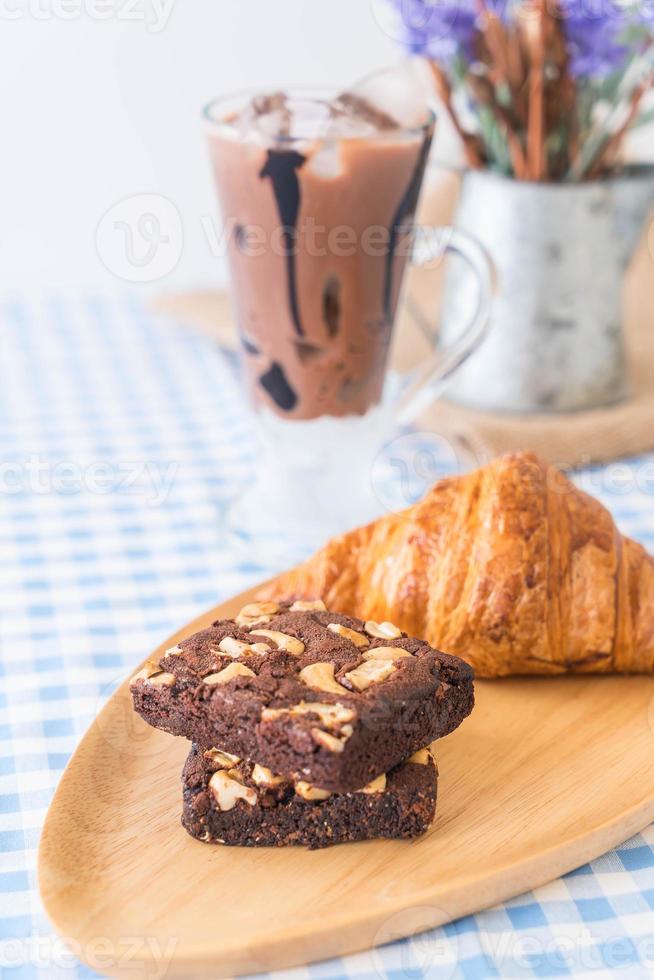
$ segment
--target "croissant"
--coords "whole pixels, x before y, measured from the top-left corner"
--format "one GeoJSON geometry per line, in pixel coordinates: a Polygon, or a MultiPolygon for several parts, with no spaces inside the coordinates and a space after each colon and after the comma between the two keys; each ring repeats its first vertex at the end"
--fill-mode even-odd
{"type": "Polygon", "coordinates": [[[562,473],[527,452],[502,457],[473,473],[440,481],[415,505],[333,539],[302,566],[285,574],[262,592],[262,598],[313,598],[320,595],[328,607],[366,620],[391,621],[411,635],[423,637],[440,650],[461,656],[473,665],[478,676],[491,678],[515,674],[604,673],[652,673],[654,669],[654,561],[639,544],[620,534],[609,512],[596,500],[576,488],[562,473]]]}

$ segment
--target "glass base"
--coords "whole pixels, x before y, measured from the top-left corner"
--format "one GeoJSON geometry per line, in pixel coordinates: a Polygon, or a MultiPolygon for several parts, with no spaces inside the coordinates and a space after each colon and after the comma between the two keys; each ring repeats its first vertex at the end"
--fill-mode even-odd
{"type": "Polygon", "coordinates": [[[370,487],[355,496],[351,490],[331,495],[322,488],[305,482],[302,486],[291,488],[282,493],[279,488],[272,489],[270,478],[261,476],[241,494],[226,510],[225,531],[228,538],[227,544],[239,550],[247,550],[263,563],[280,568],[289,567],[303,560],[323,545],[330,537],[375,519],[384,509],[370,487]]]}
{"type": "Polygon", "coordinates": [[[292,422],[264,412],[259,416],[260,456],[254,474],[223,514],[225,546],[241,552],[247,559],[267,567],[272,573],[302,561],[334,536],[367,523],[385,514],[400,512],[420,500],[440,477],[459,474],[486,462],[484,446],[477,445],[473,433],[465,433],[465,440],[424,430],[396,431],[391,404],[376,408],[363,417],[331,418],[292,422]]]}
{"type": "Polygon", "coordinates": [[[229,507],[225,516],[225,528],[230,544],[253,548],[267,561],[290,565],[314,551],[331,537],[372,520],[384,512],[384,503],[375,491],[373,476],[375,461],[389,428],[388,410],[379,407],[363,417],[331,418],[291,422],[264,412],[258,417],[261,458],[251,481],[229,507]]]}

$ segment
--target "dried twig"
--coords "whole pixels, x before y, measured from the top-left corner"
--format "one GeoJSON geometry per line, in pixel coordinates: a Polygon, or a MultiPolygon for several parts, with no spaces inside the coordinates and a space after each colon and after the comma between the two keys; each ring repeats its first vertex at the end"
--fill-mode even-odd
{"type": "Polygon", "coordinates": [[[505,134],[514,174],[519,179],[528,179],[527,163],[523,146],[515,127],[515,121],[508,110],[498,102],[492,85],[489,80],[482,75],[471,72],[466,77],[472,92],[479,103],[488,107],[494,115],[505,134]]]}
{"type": "Polygon", "coordinates": [[[477,81],[477,93],[500,122],[504,131],[515,175],[519,179],[527,179],[527,170],[523,144],[520,134],[525,122],[519,116],[520,105],[524,101],[522,56],[515,36],[510,34],[496,14],[488,8],[486,0],[476,0],[480,19],[480,35],[488,57],[484,61],[488,77],[488,85],[484,87],[479,76],[471,72],[467,76],[473,90],[477,81]],[[503,88],[508,92],[512,111],[499,101],[495,90],[503,88]]]}
{"type": "Polygon", "coordinates": [[[568,129],[567,134],[569,158],[573,166],[579,158],[581,150],[579,116],[575,110],[576,94],[576,87],[572,78],[568,75],[566,78],[566,88],[570,105],[568,115],[568,129]]]}
{"type": "Polygon", "coordinates": [[[625,99],[630,99],[632,94],[640,89],[640,85],[644,83],[651,87],[654,61],[654,42],[650,42],[634,60],[624,75],[618,88],[616,100],[606,116],[597,122],[586,136],[577,159],[570,166],[566,175],[568,181],[582,180],[586,178],[607,138],[611,138],[625,110],[625,99]]]}
{"type": "Polygon", "coordinates": [[[481,151],[480,142],[475,135],[464,130],[454,109],[452,103],[450,83],[441,68],[432,61],[430,64],[436,87],[439,96],[454,127],[462,142],[468,165],[475,169],[482,169],[486,162],[481,151]]]}
{"type": "Polygon", "coordinates": [[[586,173],[588,179],[595,179],[600,176],[607,162],[613,159],[627,133],[638,113],[643,98],[653,83],[653,75],[641,81],[632,94],[626,115],[622,123],[606,141],[597,155],[593,163],[586,173]]]}
{"type": "Polygon", "coordinates": [[[542,3],[538,3],[537,16],[531,40],[531,51],[529,75],[529,104],[527,130],[527,144],[528,176],[535,181],[542,181],[546,169],[544,149],[545,138],[544,129],[544,73],[545,59],[544,36],[544,12],[542,3]]]}
{"type": "Polygon", "coordinates": [[[545,178],[561,180],[568,166],[570,158],[579,151],[580,132],[577,101],[577,89],[570,67],[570,60],[560,4],[545,2],[543,26],[544,31],[545,73],[545,118],[544,123],[546,146],[545,159],[546,163],[545,178]],[[550,134],[559,138],[547,141],[550,134]]]}
{"type": "Polygon", "coordinates": [[[512,94],[514,113],[524,127],[526,123],[528,108],[527,67],[524,59],[518,31],[513,27],[508,37],[509,77],[512,94]]]}
{"type": "Polygon", "coordinates": [[[509,62],[508,47],[503,26],[496,14],[487,7],[486,0],[476,0],[480,19],[480,31],[489,53],[499,82],[509,85],[509,62]]]}

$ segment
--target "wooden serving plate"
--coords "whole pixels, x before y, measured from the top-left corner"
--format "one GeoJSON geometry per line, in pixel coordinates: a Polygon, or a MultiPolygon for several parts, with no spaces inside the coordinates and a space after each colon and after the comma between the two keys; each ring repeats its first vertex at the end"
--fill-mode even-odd
{"type": "MultiPolygon", "coordinates": [[[[555,878],[622,842],[654,820],[654,677],[586,677],[478,682],[476,710],[457,732],[436,745],[440,776],[437,819],[427,836],[412,842],[383,841],[345,845],[313,853],[303,848],[253,849],[212,846],[192,840],[181,827],[180,773],[189,743],[150,728],[132,712],[127,684],[123,684],[93,723],[63,775],[46,820],[39,855],[40,886],[45,907],[54,925],[88,965],[115,976],[214,977],[271,970],[372,947],[485,908],[555,878]]],[[[254,589],[207,612],[169,639],[160,651],[218,618],[230,616],[254,596],[254,589]]]]}

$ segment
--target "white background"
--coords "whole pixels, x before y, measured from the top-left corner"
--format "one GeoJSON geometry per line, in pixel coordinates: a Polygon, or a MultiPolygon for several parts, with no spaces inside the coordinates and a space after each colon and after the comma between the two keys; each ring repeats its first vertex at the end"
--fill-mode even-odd
{"type": "Polygon", "coordinates": [[[119,200],[140,193],[163,194],[175,204],[181,214],[185,245],[179,265],[157,285],[211,285],[223,277],[222,265],[212,256],[200,223],[202,215],[214,215],[215,203],[200,121],[200,108],[213,96],[246,87],[268,87],[286,83],[333,82],[342,85],[397,58],[398,49],[379,24],[371,0],[102,0],[88,12],[95,0],[0,0],[0,65],[2,132],[0,159],[0,267],[3,285],[100,284],[113,280],[96,253],[95,232],[102,215],[119,200]],[[157,11],[162,1],[166,8],[163,18],[157,11]]]}

